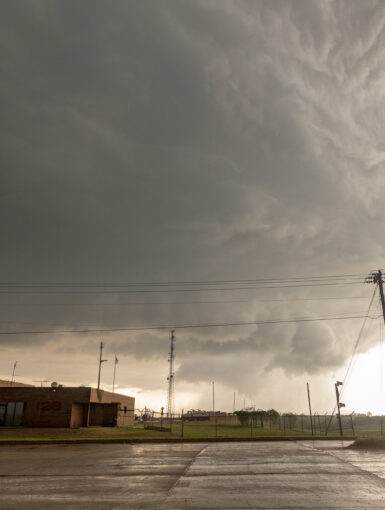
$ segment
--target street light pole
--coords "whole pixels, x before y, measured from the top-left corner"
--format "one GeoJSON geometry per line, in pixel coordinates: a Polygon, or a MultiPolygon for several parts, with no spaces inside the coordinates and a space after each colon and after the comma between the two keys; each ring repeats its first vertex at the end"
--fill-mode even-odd
{"type": "Polygon", "coordinates": [[[339,425],[340,435],[341,436],[343,436],[343,432],[342,425],[340,409],[341,407],[345,407],[345,404],[340,402],[340,394],[338,388],[338,387],[343,385],[343,383],[339,381],[338,380],[335,384],[336,397],[337,407],[337,416],[339,425]]]}

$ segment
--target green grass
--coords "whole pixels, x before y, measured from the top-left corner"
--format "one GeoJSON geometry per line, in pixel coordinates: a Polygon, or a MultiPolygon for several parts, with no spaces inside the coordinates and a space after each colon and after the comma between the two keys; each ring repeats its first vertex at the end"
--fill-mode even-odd
{"type": "Polygon", "coordinates": [[[363,450],[385,450],[385,438],[383,437],[359,437],[350,448],[354,449],[363,450]]]}
{"type": "MultiPolygon", "coordinates": [[[[239,425],[219,424],[216,428],[214,424],[209,425],[204,422],[192,424],[188,422],[184,424],[184,438],[213,438],[217,437],[221,438],[239,438],[262,437],[281,437],[286,435],[291,436],[304,436],[302,432],[288,430],[286,431],[278,429],[266,427],[262,428],[258,427],[258,428],[248,426],[244,427],[239,425]]],[[[181,436],[181,424],[178,423],[173,426],[173,432],[181,436]]]]}
{"type": "MultiPolygon", "coordinates": [[[[136,424],[132,427],[93,427],[76,429],[58,428],[0,428],[0,443],[6,441],[79,441],[95,440],[108,441],[131,440],[169,440],[181,438],[181,423],[173,423],[172,432],[164,432],[145,429],[143,424],[136,424]]],[[[184,424],[184,439],[204,440],[209,439],[226,439],[271,438],[283,438],[287,437],[312,438],[309,432],[305,432],[290,430],[286,431],[268,427],[258,428],[243,427],[239,425],[220,424],[216,427],[213,423],[202,422],[188,423],[184,424]]],[[[324,438],[324,435],[314,437],[324,438]]]]}
{"type": "Polygon", "coordinates": [[[73,440],[98,440],[131,439],[154,438],[172,437],[170,434],[156,431],[151,431],[145,430],[143,426],[135,426],[133,427],[92,427],[76,429],[62,428],[8,428],[0,429],[0,442],[13,440],[28,441],[73,440]]]}
{"type": "Polygon", "coordinates": [[[370,450],[385,450],[385,434],[382,436],[380,431],[366,430],[358,430],[356,432],[357,438],[354,444],[349,447],[353,449],[370,450]]]}

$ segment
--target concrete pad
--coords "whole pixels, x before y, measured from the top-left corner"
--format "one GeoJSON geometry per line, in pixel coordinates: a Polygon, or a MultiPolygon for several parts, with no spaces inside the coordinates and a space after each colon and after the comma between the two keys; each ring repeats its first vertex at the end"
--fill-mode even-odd
{"type": "Polygon", "coordinates": [[[365,475],[354,466],[343,462],[326,451],[314,449],[295,443],[283,443],[243,443],[235,445],[209,445],[197,457],[194,462],[171,490],[163,508],[198,508],[202,509],[255,508],[378,508],[385,508],[385,486],[379,479],[365,475]]]}
{"type": "Polygon", "coordinates": [[[368,451],[346,450],[340,450],[333,452],[329,452],[337,458],[345,463],[349,463],[353,466],[369,473],[385,480],[385,456],[383,452],[379,451],[368,451]]]}

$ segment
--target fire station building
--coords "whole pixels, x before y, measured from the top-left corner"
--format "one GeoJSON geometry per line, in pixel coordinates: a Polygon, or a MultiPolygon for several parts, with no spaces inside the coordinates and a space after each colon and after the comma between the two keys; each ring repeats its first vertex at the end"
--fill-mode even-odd
{"type": "Polygon", "coordinates": [[[0,386],[0,426],[53,427],[75,428],[91,426],[129,426],[134,424],[134,412],[135,398],[88,387],[62,387],[0,386]]]}

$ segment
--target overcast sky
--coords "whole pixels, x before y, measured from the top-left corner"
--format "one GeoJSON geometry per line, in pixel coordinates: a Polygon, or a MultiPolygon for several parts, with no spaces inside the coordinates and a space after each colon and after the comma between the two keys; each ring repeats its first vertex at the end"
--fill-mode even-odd
{"type": "MultiPolygon", "coordinates": [[[[0,233],[0,279],[2,283],[149,282],[226,280],[352,274],[365,274],[384,265],[384,198],[385,2],[193,0],[77,1],[3,0],[0,5],[0,233]]],[[[316,410],[324,412],[332,407],[334,378],[344,374],[363,320],[353,320],[176,330],[176,381],[177,407],[211,407],[211,380],[216,382],[218,406],[230,411],[235,390],[238,408],[245,403],[282,410],[306,410],[306,381],[312,385],[316,410]]],[[[234,322],[367,311],[373,288],[360,282],[355,285],[305,288],[186,292],[75,294],[10,294],[1,292],[1,332],[234,322]],[[297,301],[317,297],[336,297],[348,299],[297,301]]],[[[158,408],[166,402],[169,340],[169,330],[136,332],[24,334],[0,336],[0,378],[10,378],[14,361],[18,360],[17,379],[26,382],[45,379],[71,385],[96,385],[99,341],[104,340],[107,363],[103,364],[102,383],[107,390],[111,387],[114,353],[118,355],[117,389],[137,396],[137,405],[158,408]]],[[[379,323],[374,324],[360,349],[367,350],[379,341],[379,323]]]]}

